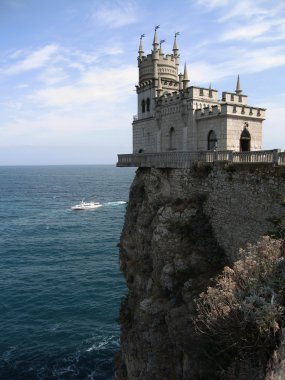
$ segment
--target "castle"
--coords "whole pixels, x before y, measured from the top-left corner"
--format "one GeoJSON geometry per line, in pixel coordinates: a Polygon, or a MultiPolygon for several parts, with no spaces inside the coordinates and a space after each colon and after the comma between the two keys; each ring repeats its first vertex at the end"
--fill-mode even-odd
{"type": "MultiPolygon", "coordinates": [[[[265,109],[247,105],[247,96],[242,93],[239,76],[238,78],[235,92],[222,92],[222,98],[218,99],[218,91],[214,89],[195,86],[189,86],[189,78],[186,63],[184,67],[184,73],[179,73],[179,62],[180,58],[177,37],[179,33],[175,33],[172,54],[164,54],[162,48],[163,40],[159,42],[156,27],[154,32],[153,47],[151,54],[144,55],[143,40],[144,35],[141,36],[138,53],[139,82],[136,87],[137,97],[137,113],[133,121],[133,158],[138,154],[144,156],[155,153],[178,152],[219,152],[223,151],[240,152],[260,151],[262,147],[262,123],[265,118],[265,109]]],[[[132,161],[127,155],[119,155],[118,166],[141,166],[132,161]]]]}

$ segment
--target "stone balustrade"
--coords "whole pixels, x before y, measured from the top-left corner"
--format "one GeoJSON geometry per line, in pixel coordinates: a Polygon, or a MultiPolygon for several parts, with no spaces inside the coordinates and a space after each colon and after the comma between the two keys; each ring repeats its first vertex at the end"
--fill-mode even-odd
{"type": "Polygon", "coordinates": [[[210,162],[225,161],[242,164],[253,163],[262,163],[280,165],[285,165],[285,152],[281,152],[278,148],[273,150],[266,150],[247,152],[221,151],[210,151],[190,152],[182,151],[154,153],[130,154],[122,154],[118,155],[117,167],[143,167],[166,168],[189,168],[196,162],[210,162]]]}

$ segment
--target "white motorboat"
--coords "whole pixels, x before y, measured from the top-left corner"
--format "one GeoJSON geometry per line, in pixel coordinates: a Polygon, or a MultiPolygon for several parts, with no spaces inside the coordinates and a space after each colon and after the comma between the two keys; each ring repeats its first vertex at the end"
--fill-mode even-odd
{"type": "Polygon", "coordinates": [[[103,205],[98,202],[87,202],[81,201],[81,203],[71,207],[72,210],[76,211],[85,210],[89,210],[98,208],[102,206],[103,205]]]}

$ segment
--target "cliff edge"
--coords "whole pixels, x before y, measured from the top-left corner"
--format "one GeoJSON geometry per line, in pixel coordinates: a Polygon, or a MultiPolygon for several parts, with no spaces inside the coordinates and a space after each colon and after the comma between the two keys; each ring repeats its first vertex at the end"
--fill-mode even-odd
{"type": "Polygon", "coordinates": [[[190,169],[138,169],[130,191],[130,197],[120,243],[120,266],[125,276],[129,291],[122,303],[120,314],[121,338],[121,351],[115,360],[115,380],[216,379],[214,369],[210,368],[201,342],[194,333],[193,320],[195,313],[195,299],[213,283],[212,279],[222,272],[225,265],[231,265],[235,262],[239,249],[249,242],[254,243],[272,227],[269,219],[285,212],[280,204],[285,194],[285,172],[284,168],[263,164],[236,165],[223,163],[205,164],[196,164],[190,169]]]}

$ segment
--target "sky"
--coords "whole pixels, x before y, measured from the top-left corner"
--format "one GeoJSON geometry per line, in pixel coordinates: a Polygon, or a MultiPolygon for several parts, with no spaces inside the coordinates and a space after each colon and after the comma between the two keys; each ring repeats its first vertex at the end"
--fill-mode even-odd
{"type": "Polygon", "coordinates": [[[285,0],[279,0],[71,0],[0,0],[0,165],[105,164],[116,164],[117,153],[132,153],[132,117],[137,113],[135,86],[138,80],[137,55],[140,34],[145,34],[144,43],[145,54],[150,54],[155,24],[159,26],[158,37],[165,40],[163,48],[164,53],[172,53],[174,32],[181,32],[177,39],[180,50],[181,72],[186,61],[191,85],[210,86],[219,91],[220,99],[223,91],[234,91],[238,74],[240,74],[242,91],[246,94],[250,105],[267,108],[267,119],[264,123],[263,149],[285,148],[285,0]]]}

